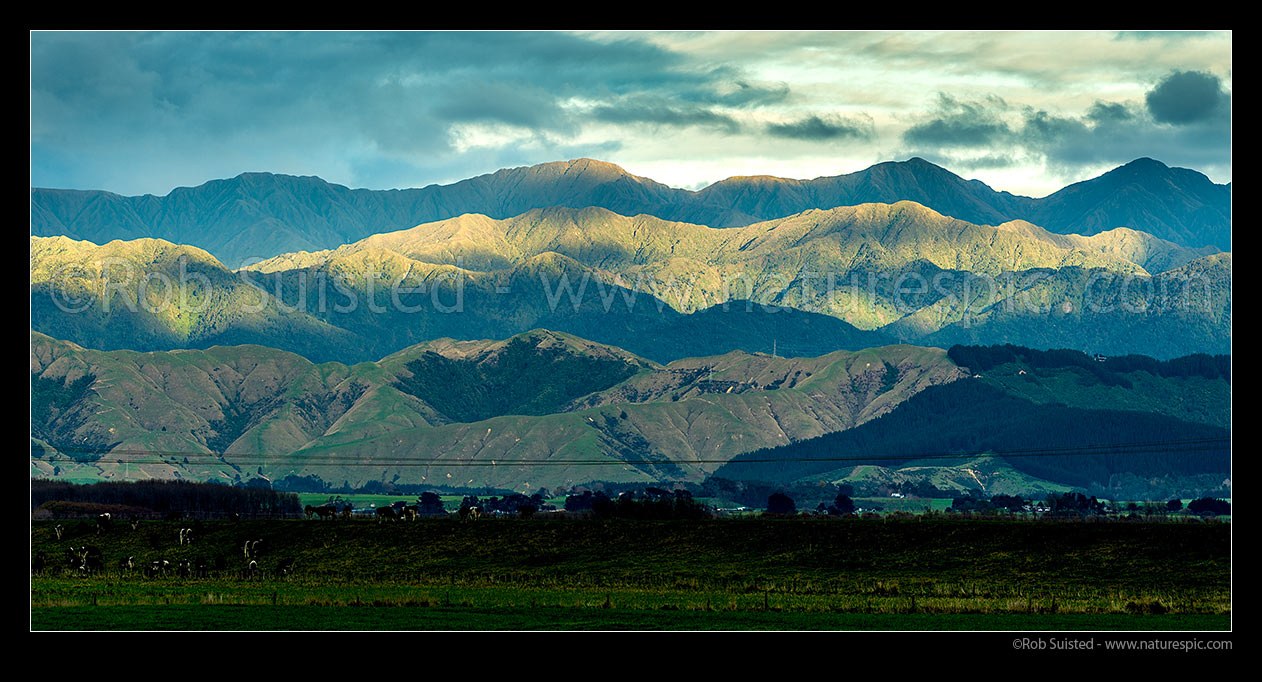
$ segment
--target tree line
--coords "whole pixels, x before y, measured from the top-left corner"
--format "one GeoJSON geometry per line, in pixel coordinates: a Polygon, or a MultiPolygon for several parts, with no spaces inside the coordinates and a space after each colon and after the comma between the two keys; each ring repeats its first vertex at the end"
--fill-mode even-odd
{"type": "Polygon", "coordinates": [[[44,508],[55,514],[67,516],[103,513],[113,507],[120,513],[160,515],[178,514],[183,516],[216,518],[235,514],[242,517],[279,516],[302,513],[297,495],[260,487],[231,486],[219,483],[163,480],[108,482],[81,484],[45,479],[31,479],[31,508],[44,508]]]}
{"type": "Polygon", "coordinates": [[[1195,354],[1163,361],[1142,355],[1133,355],[1105,357],[1092,356],[1077,350],[1067,349],[1038,350],[1010,344],[1003,345],[979,346],[954,345],[948,351],[948,357],[956,364],[976,372],[988,371],[1004,364],[1019,363],[1034,369],[1078,368],[1089,372],[1108,385],[1131,386],[1131,382],[1121,375],[1143,370],[1155,376],[1171,378],[1203,377],[1209,379],[1221,379],[1230,383],[1231,355],[1195,354]]]}

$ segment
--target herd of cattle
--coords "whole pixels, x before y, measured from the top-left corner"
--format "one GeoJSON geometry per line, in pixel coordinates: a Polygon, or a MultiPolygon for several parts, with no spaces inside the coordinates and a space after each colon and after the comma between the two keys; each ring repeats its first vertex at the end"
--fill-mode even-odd
{"type": "MultiPolygon", "coordinates": [[[[267,572],[260,563],[264,549],[261,539],[244,539],[242,545],[241,560],[234,569],[223,555],[212,560],[203,557],[173,559],[163,558],[141,561],[132,555],[119,558],[115,567],[120,574],[136,573],[149,578],[163,577],[206,578],[213,572],[217,575],[233,575],[245,579],[260,578],[266,574],[276,577],[288,576],[294,572],[296,561],[289,557],[280,557],[267,572]]],[[[66,546],[59,560],[40,550],[32,557],[32,573],[38,575],[53,573],[87,575],[106,571],[104,555],[100,547],[92,544],[66,546]]],[[[400,504],[376,508],[373,514],[378,522],[397,521],[414,521],[421,517],[419,505],[400,504]]],[[[307,517],[323,520],[350,519],[354,512],[349,505],[339,507],[334,505],[308,506],[304,510],[307,517]]],[[[86,532],[79,526],[77,536],[88,535],[103,539],[112,536],[117,526],[110,513],[97,516],[91,529],[86,532]]],[[[181,527],[173,540],[176,547],[191,547],[199,535],[196,527],[181,527]]],[[[461,521],[475,520],[483,514],[477,506],[464,506],[454,515],[461,521]]],[[[58,522],[52,530],[57,543],[70,539],[64,526],[58,522]]],[[[127,523],[133,533],[141,529],[139,520],[131,517],[127,523]]],[[[151,536],[156,549],[160,541],[151,536]]]]}
{"type": "MultiPolygon", "coordinates": [[[[115,566],[118,572],[123,575],[135,573],[148,578],[169,577],[194,578],[208,578],[213,571],[217,576],[234,576],[246,579],[261,578],[268,574],[275,577],[289,576],[294,572],[296,561],[290,557],[280,557],[269,571],[265,571],[260,562],[264,552],[263,539],[244,539],[241,560],[234,568],[226,557],[218,556],[212,560],[203,556],[192,558],[157,558],[146,561],[137,560],[135,554],[119,558],[115,566]]],[[[32,574],[43,575],[52,573],[86,575],[104,572],[107,567],[101,547],[95,544],[70,545],[63,550],[60,558],[50,557],[46,551],[37,551],[32,559],[32,574]]],[[[81,526],[78,534],[109,538],[116,527],[110,514],[106,513],[96,517],[92,530],[85,532],[81,526]]],[[[192,546],[199,535],[196,527],[180,527],[172,543],[178,547],[192,546]]],[[[52,528],[55,541],[71,540],[65,527],[59,523],[52,528]]],[[[129,519],[129,526],[133,533],[140,529],[139,520],[129,519]]],[[[160,548],[161,539],[150,534],[151,547],[160,548]]]]}

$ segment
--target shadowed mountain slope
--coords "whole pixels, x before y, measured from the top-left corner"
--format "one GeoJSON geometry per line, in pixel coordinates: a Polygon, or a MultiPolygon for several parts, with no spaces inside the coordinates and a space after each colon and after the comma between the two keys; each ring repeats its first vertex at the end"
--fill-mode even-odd
{"type": "Polygon", "coordinates": [[[1230,185],[1216,185],[1202,174],[1144,158],[1041,199],[997,192],[978,180],[966,180],[921,158],[883,163],[855,173],[804,181],[763,176],[729,178],[696,192],[671,188],[599,160],[581,159],[508,169],[450,184],[398,190],[351,189],[316,178],[253,172],[188,188],[178,188],[164,196],[126,197],[104,191],[31,188],[31,235],[63,236],[100,243],[150,237],[201,247],[233,267],[284,253],[328,249],[376,234],[471,213],[504,219],[536,208],[597,206],[625,215],[648,214],[667,220],[734,228],[816,209],[872,203],[917,202],[945,215],[972,223],[994,225],[1016,219],[1028,220],[1057,233],[1091,234],[1126,226],[1185,246],[1230,249],[1230,185]]]}

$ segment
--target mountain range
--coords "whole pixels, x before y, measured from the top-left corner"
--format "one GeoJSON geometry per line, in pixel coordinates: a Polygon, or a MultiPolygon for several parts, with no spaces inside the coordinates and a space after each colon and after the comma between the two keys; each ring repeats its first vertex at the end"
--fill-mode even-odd
{"type": "Polygon", "coordinates": [[[1231,257],[1212,248],[1191,250],[1123,227],[1088,237],[1057,235],[1020,220],[990,227],[946,217],[915,202],[821,209],[738,228],[715,228],[640,215],[631,218],[594,207],[536,209],[506,220],[469,215],[375,236],[331,250],[285,254],[233,272],[202,250],[151,239],[97,245],[61,237],[31,237],[32,329],[90,347],[153,350],[254,342],[296,352],[316,361],[358,362],[434,338],[503,338],[541,326],[628,349],[659,362],[738,349],[808,355],[878,346],[898,341],[935,345],[1012,342],[1041,347],[1073,347],[1111,354],[1137,352],[1165,358],[1197,352],[1229,353],[1231,257]],[[168,291],[160,283],[191,283],[168,291]]]}
{"type": "Polygon", "coordinates": [[[919,159],[879,164],[859,173],[805,181],[762,176],[731,178],[694,192],[671,188],[603,162],[581,159],[496,172],[450,185],[391,191],[352,190],[314,178],[252,173],[157,197],[32,188],[30,255],[32,475],[91,480],[138,476],[238,482],[295,477],[353,486],[374,482],[523,490],[596,481],[659,483],[724,478],[798,486],[938,481],[952,489],[1031,491],[1089,490],[1111,495],[1211,493],[1230,488],[1231,320],[1230,186],[1145,158],[1038,200],[997,191],[919,159]],[[1180,437],[1197,443],[1187,451],[1077,453],[1036,458],[1004,454],[1180,437]]]}
{"type": "Polygon", "coordinates": [[[253,476],[318,475],[330,482],[402,479],[446,485],[547,486],[604,478],[623,480],[697,480],[739,452],[804,439],[855,426],[888,411],[912,393],[963,375],[941,350],[897,345],[853,353],[840,351],[813,358],[785,358],[740,351],[660,365],[619,349],[543,329],[500,341],[437,340],[411,347],[377,362],[313,364],[300,356],[255,345],[168,352],[94,351],[37,333],[32,333],[33,441],[41,453],[35,471],[92,478],[126,475],[232,480],[253,476]],[[571,459],[607,461],[609,466],[566,466],[571,459]]]}
{"type": "Polygon", "coordinates": [[[99,243],[148,237],[201,247],[232,268],[285,253],[331,249],[372,235],[473,213],[501,219],[545,207],[600,207],[627,216],[645,215],[721,228],[738,227],[818,209],[873,203],[917,202],[944,215],[976,224],[993,225],[1023,219],[1055,233],[1090,235],[1125,226],[1183,246],[1231,249],[1231,186],[1215,184],[1198,171],[1170,167],[1151,159],[1139,159],[1092,179],[1076,183],[1044,198],[1029,198],[995,190],[978,180],[966,180],[921,158],[882,163],[854,173],[805,181],[765,176],[731,177],[696,191],[677,189],[629,173],[613,164],[585,158],[503,170],[451,184],[399,190],[351,189],[316,178],[252,172],[190,188],[178,188],[164,196],[127,197],[96,190],[31,188],[31,235],[62,236],[99,243]]]}
{"type": "MultiPolygon", "coordinates": [[[[539,328],[503,341],[441,339],[416,345],[375,362],[314,364],[295,354],[254,345],[146,353],[90,350],[37,333],[31,335],[33,474],[92,481],[134,476],[239,482],[253,478],[315,477],[330,484],[360,486],[369,481],[525,490],[585,483],[699,481],[713,475],[740,480],[825,483],[847,478],[865,455],[888,467],[893,452],[914,466],[919,451],[968,453],[961,463],[933,462],[932,466],[967,478],[976,453],[1042,446],[1068,438],[1143,441],[1166,435],[1222,440],[1230,427],[1229,359],[1192,358],[1164,363],[1134,357],[1100,364],[1081,354],[1051,353],[1053,364],[1022,355],[968,368],[969,349],[946,351],[902,345],[792,359],[739,351],[660,364],[607,345],[539,328]]],[[[1006,465],[1029,490],[1110,486],[1116,476],[1146,476],[1165,485],[1215,488],[1231,473],[1220,444],[1179,453],[1089,454],[1091,458],[1010,458],[1006,465]]]]}

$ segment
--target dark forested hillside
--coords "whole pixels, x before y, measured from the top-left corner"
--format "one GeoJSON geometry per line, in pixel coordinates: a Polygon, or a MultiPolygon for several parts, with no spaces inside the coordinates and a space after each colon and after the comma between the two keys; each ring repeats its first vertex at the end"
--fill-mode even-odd
{"type": "Polygon", "coordinates": [[[1008,393],[984,381],[973,379],[932,387],[913,396],[891,412],[857,428],[783,446],[739,455],[714,474],[724,478],[787,482],[807,478],[830,479],[832,473],[867,463],[890,467],[920,459],[934,459],[990,453],[1006,458],[1014,468],[1035,477],[1074,486],[1105,485],[1114,474],[1131,473],[1141,476],[1219,474],[1230,475],[1230,430],[1215,426],[1193,423],[1155,413],[1070,407],[1056,404],[1038,404],[1008,393]]]}

